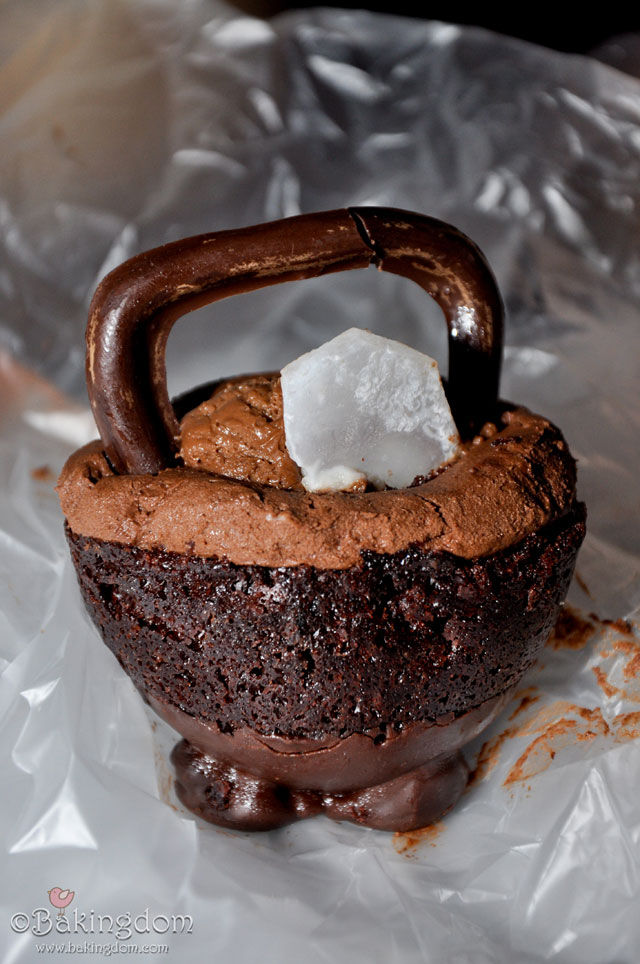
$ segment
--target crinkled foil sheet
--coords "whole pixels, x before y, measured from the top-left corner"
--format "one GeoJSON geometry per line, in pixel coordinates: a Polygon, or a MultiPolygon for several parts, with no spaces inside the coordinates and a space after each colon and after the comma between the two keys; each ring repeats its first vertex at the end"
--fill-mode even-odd
{"type": "MultiPolygon", "coordinates": [[[[561,962],[633,964],[640,959],[640,712],[639,639],[640,473],[640,81],[596,60],[555,53],[470,28],[335,10],[310,10],[264,22],[203,0],[7,1],[0,16],[0,324],[2,407],[0,534],[1,804],[0,946],[4,962],[69,959],[66,944],[116,945],[119,938],[83,921],[89,933],[35,935],[32,912],[51,908],[47,892],[57,885],[76,894],[66,913],[105,915],[191,915],[191,933],[133,933],[119,945],[167,944],[157,960],[270,962],[561,962]],[[380,204],[419,210],[456,223],[485,249],[505,295],[508,323],[503,392],[560,423],[579,462],[579,491],[589,507],[589,528],[564,622],[510,707],[469,753],[475,776],[456,810],[424,832],[396,837],[318,818],[268,835],[236,835],[197,823],[176,803],[166,756],[173,737],[153,720],[84,614],[67,554],[53,482],[68,452],[94,433],[84,395],[83,332],[89,298],[100,276],[126,257],[172,238],[347,204],[380,204]],[[35,944],[62,945],[44,953],[35,944]]],[[[353,324],[399,338],[444,360],[444,324],[424,293],[402,279],[367,271],[283,286],[224,302],[181,321],[169,340],[170,389],[177,391],[226,373],[274,368],[353,324]]]]}

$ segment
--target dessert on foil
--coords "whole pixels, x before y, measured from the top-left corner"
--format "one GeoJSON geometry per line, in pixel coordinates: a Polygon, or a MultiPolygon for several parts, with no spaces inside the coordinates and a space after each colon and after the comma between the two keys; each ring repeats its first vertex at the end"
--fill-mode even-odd
{"type": "Polygon", "coordinates": [[[183,738],[172,753],[178,795],[190,810],[213,823],[243,830],[268,830],[318,813],[379,829],[405,831],[428,824],[448,810],[462,793],[469,775],[461,750],[501,711],[548,636],[567,592],[585,525],[585,508],[576,498],[575,463],[559,430],[545,419],[498,397],[503,307],[493,276],[478,248],[452,226],[412,212],[373,207],[326,212],[178,241],[131,259],[106,277],[93,298],[87,333],[87,380],[100,439],[71,455],[58,482],[68,540],[86,606],[101,634],[146,700],[183,738]],[[236,376],[168,400],[163,353],[171,326],[182,314],[205,303],[262,286],[372,265],[416,281],[441,306],[449,330],[449,370],[445,395],[432,359],[384,338],[352,330],[287,366],[282,373],[236,376]]]}

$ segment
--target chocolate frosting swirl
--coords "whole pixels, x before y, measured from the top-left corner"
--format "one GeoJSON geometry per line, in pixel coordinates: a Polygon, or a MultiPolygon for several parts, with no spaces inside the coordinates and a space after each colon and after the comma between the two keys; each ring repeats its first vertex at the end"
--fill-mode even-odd
{"type": "Polygon", "coordinates": [[[468,445],[465,452],[435,477],[411,488],[376,492],[315,494],[238,481],[187,467],[168,468],[156,474],[118,475],[111,470],[98,441],[73,454],[63,470],[58,487],[62,507],[72,532],[109,541],[228,559],[239,565],[290,566],[305,564],[328,569],[358,565],[363,550],[392,554],[414,543],[425,549],[443,550],[468,559],[504,549],[569,511],[575,498],[575,465],[560,431],[543,418],[521,408],[504,411],[502,427],[490,425],[468,445]]]}
{"type": "Polygon", "coordinates": [[[282,393],[279,376],[275,374],[258,374],[230,379],[218,386],[209,398],[187,413],[182,420],[179,455],[184,465],[226,477],[255,484],[285,489],[302,488],[300,469],[288,454],[285,440],[282,393]]]}

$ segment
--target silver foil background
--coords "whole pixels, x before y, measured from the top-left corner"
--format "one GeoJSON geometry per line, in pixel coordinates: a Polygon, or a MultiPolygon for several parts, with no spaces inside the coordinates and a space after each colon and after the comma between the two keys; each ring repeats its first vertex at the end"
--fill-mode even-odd
{"type": "MultiPolygon", "coordinates": [[[[42,905],[53,884],[78,890],[78,902],[104,913],[152,907],[195,917],[192,935],[169,935],[170,959],[185,962],[232,951],[238,961],[623,962],[640,960],[639,742],[614,739],[613,719],[640,709],[636,691],[604,694],[594,675],[612,631],[603,624],[585,651],[552,653],[533,680],[546,700],[599,709],[612,728],[564,750],[529,786],[507,793],[502,781],[521,744],[463,800],[436,840],[400,856],[387,836],[319,820],[258,839],[219,833],[172,809],[162,747],[171,738],[151,728],[138,699],[83,614],[65,549],[55,496],[32,472],[44,463],[56,474],[67,452],[89,433],[84,392],[84,328],[89,299],[101,276],[131,254],[178,237],[349,204],[380,204],[419,210],[452,222],[480,243],[497,275],[508,308],[503,396],[531,406],[560,424],[579,463],[579,488],[589,510],[589,529],[572,604],[602,617],[638,620],[640,585],[640,79],[591,58],[563,55],[475,29],[351,11],[313,9],[263,22],[208,0],[9,1],[3,5],[0,38],[0,329],[2,405],[0,532],[2,559],[0,712],[4,721],[2,845],[6,854],[0,935],[7,961],[33,960],[36,936],[10,929],[11,914],[42,905]]],[[[368,270],[279,287],[217,304],[179,322],[167,351],[170,388],[177,392],[226,373],[274,368],[352,325],[365,326],[435,354],[446,369],[444,327],[437,309],[409,282],[368,270]]],[[[629,37],[627,67],[639,42],[629,37]]]]}

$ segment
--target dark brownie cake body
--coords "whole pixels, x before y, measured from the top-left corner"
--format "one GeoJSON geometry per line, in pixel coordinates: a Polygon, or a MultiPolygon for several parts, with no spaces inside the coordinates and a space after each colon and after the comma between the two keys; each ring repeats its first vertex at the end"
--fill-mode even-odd
{"type": "Polygon", "coordinates": [[[382,742],[388,730],[459,715],[515,685],[534,660],[553,625],[571,578],[576,553],[584,535],[584,508],[579,503],[564,517],[507,549],[477,560],[464,560],[442,552],[426,552],[415,546],[393,555],[363,552],[361,565],[339,570],[298,567],[238,566],[224,560],[130,546],[67,533],[85,603],[110,648],[145,697],[167,702],[227,733],[248,725],[260,734],[315,739],[366,732],[378,728],[382,742]]]}

